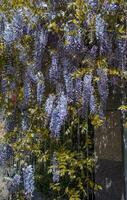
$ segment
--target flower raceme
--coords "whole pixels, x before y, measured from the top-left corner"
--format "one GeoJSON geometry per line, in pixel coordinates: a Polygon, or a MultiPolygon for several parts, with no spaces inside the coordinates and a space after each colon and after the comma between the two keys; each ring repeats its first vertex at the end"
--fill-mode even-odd
{"type": "Polygon", "coordinates": [[[34,171],[32,165],[28,165],[27,167],[23,168],[23,181],[25,194],[27,199],[30,200],[32,198],[35,187],[34,184],[34,171]]]}
{"type": "Polygon", "coordinates": [[[67,116],[67,99],[66,95],[62,92],[59,98],[57,105],[54,109],[52,113],[50,124],[50,128],[51,132],[55,137],[59,137],[59,135],[61,128],[64,123],[65,120],[67,116]]]}

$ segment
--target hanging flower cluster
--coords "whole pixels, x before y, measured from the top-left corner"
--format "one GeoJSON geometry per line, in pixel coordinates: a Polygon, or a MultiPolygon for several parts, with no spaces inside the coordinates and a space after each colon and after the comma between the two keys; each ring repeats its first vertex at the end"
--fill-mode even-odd
{"type": "Polygon", "coordinates": [[[98,0],[88,0],[88,4],[93,8],[96,8],[98,4],[98,0]]]}
{"type": "Polygon", "coordinates": [[[42,73],[38,72],[38,76],[37,85],[37,102],[40,106],[41,105],[43,98],[45,86],[44,83],[44,78],[42,73]]]}
{"type": "Polygon", "coordinates": [[[104,38],[105,30],[105,22],[102,17],[101,14],[98,14],[96,18],[96,35],[97,39],[103,39],[104,38]]]}
{"type": "Polygon", "coordinates": [[[109,12],[116,11],[119,9],[119,5],[117,3],[113,2],[114,3],[105,2],[103,6],[104,10],[109,12]]]}
{"type": "Polygon", "coordinates": [[[28,113],[26,112],[22,112],[21,126],[21,128],[24,132],[25,131],[28,129],[28,115],[27,117],[28,113]]]}
{"type": "Polygon", "coordinates": [[[23,168],[23,182],[25,194],[27,199],[30,200],[32,198],[35,187],[34,182],[34,171],[32,165],[28,165],[27,167],[23,168]]]}
{"type": "Polygon", "coordinates": [[[45,106],[45,110],[47,114],[48,117],[52,117],[51,116],[54,106],[55,95],[51,94],[50,94],[46,101],[45,106]]]}
{"type": "Polygon", "coordinates": [[[47,33],[43,28],[41,25],[39,26],[38,27],[38,31],[36,31],[34,35],[35,41],[34,57],[33,59],[35,63],[35,69],[40,70],[41,68],[42,58],[43,52],[47,43],[47,33]]]}
{"type": "Polygon", "coordinates": [[[0,149],[0,165],[3,165],[5,163],[6,159],[6,147],[3,147],[1,144],[0,149]]]}
{"type": "Polygon", "coordinates": [[[15,188],[16,187],[20,185],[21,181],[21,176],[17,174],[13,177],[12,184],[15,188]]]}
{"type": "Polygon", "coordinates": [[[27,73],[25,78],[24,85],[24,101],[26,104],[29,103],[30,99],[31,99],[32,91],[30,79],[27,77],[27,73]]]}
{"type": "Polygon", "coordinates": [[[91,95],[92,91],[92,75],[85,75],[83,79],[83,109],[86,114],[87,112],[87,108],[88,110],[91,95]]]}
{"type": "Polygon", "coordinates": [[[53,180],[54,183],[59,182],[60,178],[59,176],[58,163],[55,152],[54,152],[52,160],[53,170],[52,168],[53,180]]]}
{"type": "Polygon", "coordinates": [[[81,41],[81,33],[80,28],[78,31],[76,28],[74,24],[66,24],[65,29],[65,41],[66,43],[65,48],[68,52],[68,50],[76,51],[74,50],[79,50],[81,47],[82,46],[81,41]],[[74,31],[78,33],[77,34],[73,34],[74,31]]]}
{"type": "Polygon", "coordinates": [[[97,109],[96,102],[94,94],[94,88],[92,86],[91,90],[90,101],[90,113],[95,114],[96,112],[96,107],[97,109]]]}
{"type": "Polygon", "coordinates": [[[72,72],[68,69],[71,68],[71,64],[67,59],[66,61],[66,57],[65,59],[64,57],[63,64],[64,69],[63,74],[65,84],[66,92],[68,99],[69,102],[73,101],[74,95],[74,81],[72,79],[72,72]]]}
{"type": "Polygon", "coordinates": [[[12,148],[8,145],[2,144],[0,144],[0,166],[4,165],[6,162],[7,161],[11,158],[12,155],[13,157],[13,152],[12,148]]]}
{"type": "Polygon", "coordinates": [[[11,194],[13,194],[17,192],[19,187],[21,183],[21,176],[17,174],[16,173],[12,179],[11,177],[11,180],[8,186],[8,189],[11,194]]]}
{"type": "MultiPolygon", "coordinates": [[[[6,62],[3,62],[3,67],[1,71],[1,81],[0,88],[4,99],[5,109],[10,109],[8,117],[6,117],[6,132],[16,131],[16,137],[13,139],[17,141],[22,134],[26,143],[34,142],[40,135],[37,133],[35,138],[34,133],[27,133],[28,128],[37,127],[37,132],[41,131],[45,126],[41,117],[34,117],[40,120],[36,125],[29,126],[30,121],[28,115],[32,109],[38,110],[43,113],[43,107],[46,115],[46,127],[49,131],[51,138],[55,138],[55,143],[62,135],[62,131],[70,113],[68,113],[70,107],[76,105],[77,116],[82,111],[82,116],[88,121],[88,116],[92,117],[97,114],[101,115],[106,108],[106,104],[108,97],[109,91],[108,87],[109,83],[108,70],[97,66],[97,59],[103,59],[102,57],[108,57],[107,65],[110,69],[110,65],[114,67],[117,63],[122,69],[125,69],[126,59],[124,55],[126,49],[125,42],[117,44],[119,39],[114,34],[107,31],[111,24],[106,21],[105,13],[110,14],[115,14],[120,7],[117,3],[110,3],[106,1],[100,3],[98,0],[89,0],[84,3],[85,12],[82,16],[75,8],[80,1],[73,1],[77,3],[65,1],[60,1],[60,13],[57,13],[57,6],[59,7],[59,1],[52,1],[51,10],[47,7],[49,3],[44,3],[38,0],[35,4],[40,12],[40,8],[46,10],[43,19],[42,15],[38,14],[25,6],[14,10],[12,20],[8,20],[4,14],[0,13],[0,38],[4,43],[4,51],[6,62]],[[114,57],[109,58],[110,53],[119,55],[123,58],[116,62],[119,59],[114,57]],[[62,10],[62,6],[65,2],[69,11],[62,10]],[[20,86],[21,91],[17,95],[17,91],[20,86]],[[74,72],[79,76],[73,77],[74,72]],[[102,8],[102,12],[100,12],[100,5],[102,8]],[[48,27],[53,27],[49,31],[48,27]],[[19,115],[21,120],[17,120],[19,115]],[[115,45],[115,50],[112,49],[115,45]]],[[[33,193],[35,188],[34,179],[34,171],[32,165],[23,168],[23,182],[26,199],[32,199],[33,193]]],[[[57,158],[55,152],[52,157],[53,171],[53,182],[57,184],[60,180],[57,158]]],[[[0,165],[4,165],[6,161],[12,154],[11,150],[9,151],[5,145],[0,145],[0,165]]],[[[21,177],[17,174],[13,177],[12,186],[15,188],[20,185],[21,177]]],[[[118,29],[117,18],[116,20],[115,28],[118,29]]]]}
{"type": "Polygon", "coordinates": [[[107,71],[106,71],[103,69],[98,69],[97,72],[98,77],[99,75],[98,88],[101,100],[102,105],[105,107],[108,96],[109,91],[108,88],[108,80],[107,71]]]}
{"type": "Polygon", "coordinates": [[[52,113],[51,118],[50,127],[51,133],[54,135],[52,136],[59,137],[59,135],[62,125],[63,125],[65,120],[67,116],[67,97],[63,94],[65,93],[61,92],[58,102],[52,113]]]}
{"type": "Polygon", "coordinates": [[[57,82],[57,81],[59,78],[59,74],[58,61],[58,57],[56,53],[52,53],[54,54],[51,56],[51,66],[49,70],[49,77],[52,82],[57,82]]]}
{"type": "Polygon", "coordinates": [[[1,84],[1,91],[3,94],[7,94],[6,93],[8,89],[8,81],[6,77],[2,77],[1,84]]]}

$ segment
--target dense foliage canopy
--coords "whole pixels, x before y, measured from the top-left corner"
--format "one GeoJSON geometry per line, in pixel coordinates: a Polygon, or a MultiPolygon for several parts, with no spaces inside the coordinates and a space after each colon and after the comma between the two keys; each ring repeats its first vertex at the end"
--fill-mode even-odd
{"type": "Polygon", "coordinates": [[[0,82],[1,128],[0,165],[6,167],[7,174],[5,178],[8,188],[8,194],[11,199],[18,200],[31,199],[37,191],[41,192],[45,199],[64,199],[74,200],[93,199],[94,192],[102,188],[94,180],[94,169],[96,161],[94,154],[94,129],[100,126],[104,123],[109,93],[113,93],[116,89],[120,89],[121,93],[121,105],[120,109],[125,113],[126,108],[126,95],[124,91],[127,77],[127,5],[124,0],[49,0],[45,1],[37,0],[0,0],[0,82]]]}

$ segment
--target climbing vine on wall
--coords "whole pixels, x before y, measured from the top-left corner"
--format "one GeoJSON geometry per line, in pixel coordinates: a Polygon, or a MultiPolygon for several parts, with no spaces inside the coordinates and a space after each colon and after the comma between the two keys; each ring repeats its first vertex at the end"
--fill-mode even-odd
{"type": "Polygon", "coordinates": [[[8,2],[4,0],[0,2],[0,81],[1,85],[0,102],[2,114],[1,124],[4,121],[2,136],[0,162],[1,166],[6,166],[7,173],[6,177],[10,199],[29,200],[36,196],[37,191],[41,192],[44,198],[59,199],[80,200],[94,198],[94,193],[101,189],[100,185],[94,181],[94,171],[96,160],[94,153],[94,129],[102,125],[105,121],[105,113],[108,100],[109,92],[115,88],[122,87],[122,106],[120,109],[126,108],[126,94],[123,92],[126,81],[126,50],[127,46],[126,41],[126,2],[122,0],[120,1],[86,1],[82,0],[66,1],[23,1],[19,0],[15,1],[12,0],[8,2]]]}

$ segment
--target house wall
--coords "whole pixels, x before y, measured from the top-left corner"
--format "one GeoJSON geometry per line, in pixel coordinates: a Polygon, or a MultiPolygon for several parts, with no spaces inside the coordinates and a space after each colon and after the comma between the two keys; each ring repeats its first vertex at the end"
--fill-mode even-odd
{"type": "Polygon", "coordinates": [[[102,185],[103,189],[102,191],[96,193],[95,198],[97,200],[125,200],[124,183],[124,158],[123,154],[124,150],[123,139],[123,130],[122,125],[121,114],[119,110],[118,111],[119,102],[118,102],[120,98],[117,95],[115,98],[111,96],[106,114],[106,121],[103,126],[95,130],[95,152],[98,159],[95,174],[95,181],[101,185],[102,185]],[[113,102],[116,101],[117,99],[117,102],[113,102]]]}

